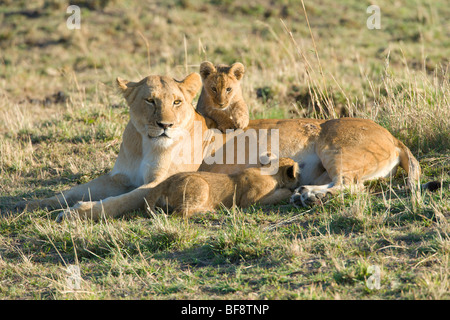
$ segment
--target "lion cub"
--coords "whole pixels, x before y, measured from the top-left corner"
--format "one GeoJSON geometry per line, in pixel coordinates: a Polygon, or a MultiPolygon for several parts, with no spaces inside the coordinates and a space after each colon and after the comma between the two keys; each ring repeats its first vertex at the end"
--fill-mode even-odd
{"type": "Polygon", "coordinates": [[[297,185],[299,171],[298,164],[290,158],[279,158],[278,163],[278,171],[272,175],[261,175],[261,167],[246,168],[243,172],[230,175],[217,173],[203,172],[191,172],[175,174],[152,189],[150,195],[146,197],[149,212],[154,212],[156,206],[166,209],[177,215],[187,217],[220,208],[220,204],[230,209],[234,204],[244,208],[256,203],[265,205],[272,204],[288,199],[292,195],[292,191],[297,185]]]}
{"type": "Polygon", "coordinates": [[[227,129],[243,129],[247,127],[249,122],[249,112],[246,104],[243,98],[240,83],[245,71],[243,64],[238,62],[235,63],[230,66],[221,64],[214,66],[211,62],[205,61],[200,65],[200,72],[203,83],[203,87],[198,101],[197,108],[199,113],[215,121],[219,129],[223,132],[227,129]]]}

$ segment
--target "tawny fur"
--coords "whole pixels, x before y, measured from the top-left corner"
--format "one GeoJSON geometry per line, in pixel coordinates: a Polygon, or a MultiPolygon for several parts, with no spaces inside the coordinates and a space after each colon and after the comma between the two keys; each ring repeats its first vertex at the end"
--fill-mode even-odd
{"type": "Polygon", "coordinates": [[[229,209],[234,205],[243,208],[249,207],[253,204],[262,204],[266,205],[275,204],[288,199],[297,185],[298,164],[289,158],[280,158],[278,162],[276,173],[272,175],[262,174],[260,168],[247,168],[242,172],[230,175],[217,173],[201,172],[178,173],[170,177],[151,190],[146,198],[149,210],[154,212],[157,205],[164,209],[168,208],[174,214],[186,217],[218,209],[222,206],[229,209]]]}
{"type": "MultiPolygon", "coordinates": [[[[183,163],[176,162],[172,153],[174,148],[184,144],[180,138],[181,132],[186,133],[195,141],[195,127],[200,129],[200,138],[208,132],[207,120],[195,111],[191,103],[201,86],[200,75],[193,73],[180,82],[165,76],[149,76],[138,82],[129,82],[118,78],[118,84],[130,108],[130,120],[123,134],[123,141],[116,162],[112,171],[85,184],[76,186],[60,195],[45,199],[18,203],[16,208],[31,210],[39,207],[56,208],[71,206],[71,211],[76,211],[83,217],[98,219],[103,212],[110,217],[146,207],[144,198],[150,195],[153,188],[172,175],[181,172],[204,171],[230,174],[240,172],[251,166],[247,161],[239,164],[236,160],[237,154],[243,154],[246,160],[253,152],[247,143],[242,150],[234,149],[234,163],[223,164],[217,163],[209,164],[201,161],[205,149],[210,146],[212,139],[203,139],[190,145],[192,161],[183,163]],[[200,163],[195,161],[200,156],[200,163]]],[[[298,184],[304,188],[298,190],[303,200],[313,199],[318,194],[338,191],[347,186],[361,186],[364,181],[390,176],[400,165],[408,174],[408,181],[410,185],[417,183],[420,175],[420,166],[408,148],[385,129],[370,120],[350,118],[329,120],[303,119],[270,119],[250,120],[248,127],[239,135],[244,135],[254,129],[259,140],[263,128],[268,131],[268,142],[273,128],[278,133],[279,157],[291,158],[298,163],[302,173],[298,184]]],[[[224,135],[216,132],[214,138],[216,149],[223,149],[223,156],[225,160],[228,149],[225,145],[220,145],[220,141],[227,141],[224,135]]],[[[60,215],[64,218],[70,210],[60,215]]]]}
{"type": "Polygon", "coordinates": [[[210,62],[206,61],[201,64],[200,69],[203,85],[197,106],[197,110],[204,116],[210,118],[216,122],[218,129],[224,132],[228,129],[243,129],[247,127],[249,122],[249,113],[247,105],[243,97],[240,83],[245,71],[243,64],[237,62],[229,66],[221,64],[215,66],[210,62]]]}

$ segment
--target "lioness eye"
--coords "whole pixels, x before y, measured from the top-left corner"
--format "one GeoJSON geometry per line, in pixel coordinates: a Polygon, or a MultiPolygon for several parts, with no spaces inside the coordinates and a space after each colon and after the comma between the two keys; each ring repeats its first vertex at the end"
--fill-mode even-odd
{"type": "Polygon", "coordinates": [[[147,98],[146,100],[145,98],[145,102],[149,104],[153,104],[151,105],[155,104],[155,100],[151,98],[147,98]]]}
{"type": "Polygon", "coordinates": [[[182,101],[178,99],[176,100],[172,103],[176,106],[180,105],[182,101]]]}
{"type": "Polygon", "coordinates": [[[231,92],[232,88],[230,87],[226,88],[227,93],[228,92],[231,92]]]}

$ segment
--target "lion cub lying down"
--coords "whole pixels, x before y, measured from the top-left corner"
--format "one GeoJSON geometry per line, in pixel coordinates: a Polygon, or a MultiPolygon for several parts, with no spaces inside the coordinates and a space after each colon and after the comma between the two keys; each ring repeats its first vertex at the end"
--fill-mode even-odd
{"type": "Polygon", "coordinates": [[[244,208],[256,203],[265,205],[274,204],[287,199],[292,195],[292,190],[296,187],[298,179],[298,164],[289,158],[280,158],[277,172],[273,175],[262,175],[260,170],[268,165],[257,168],[248,168],[242,172],[233,175],[205,172],[191,172],[175,174],[152,189],[150,195],[146,197],[149,212],[154,212],[156,206],[169,210],[174,214],[186,217],[218,209],[222,205],[229,209],[234,205],[244,208]]]}

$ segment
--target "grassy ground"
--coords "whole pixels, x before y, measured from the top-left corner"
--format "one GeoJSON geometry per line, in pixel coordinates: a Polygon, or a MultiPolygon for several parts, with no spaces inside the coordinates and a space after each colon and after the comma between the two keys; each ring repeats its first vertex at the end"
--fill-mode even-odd
{"type": "Polygon", "coordinates": [[[449,299],[450,211],[450,100],[449,69],[450,45],[449,8],[446,1],[377,1],[381,11],[381,30],[369,30],[366,26],[368,3],[352,0],[338,1],[305,1],[310,29],[300,0],[261,1],[71,1],[81,7],[81,30],[69,30],[66,25],[68,3],[61,1],[0,1],[0,240],[0,298],[5,299],[350,299],[449,299]],[[365,193],[341,195],[311,210],[293,208],[288,205],[219,211],[188,221],[168,216],[149,217],[141,211],[101,222],[69,221],[58,224],[53,220],[57,213],[43,210],[18,215],[11,212],[15,203],[24,198],[41,198],[90,180],[112,168],[128,118],[127,106],[112,85],[116,76],[136,81],[148,74],[166,74],[178,78],[197,70],[203,59],[219,63],[243,62],[248,70],[243,81],[243,90],[253,118],[358,116],[375,120],[408,145],[421,163],[424,181],[442,180],[445,188],[433,194],[425,193],[413,198],[403,191],[404,177],[401,171],[391,180],[370,183],[365,193]],[[71,291],[69,265],[79,266],[81,278],[80,289],[71,291]],[[367,285],[374,277],[372,265],[379,268],[380,289],[367,285]]]}

